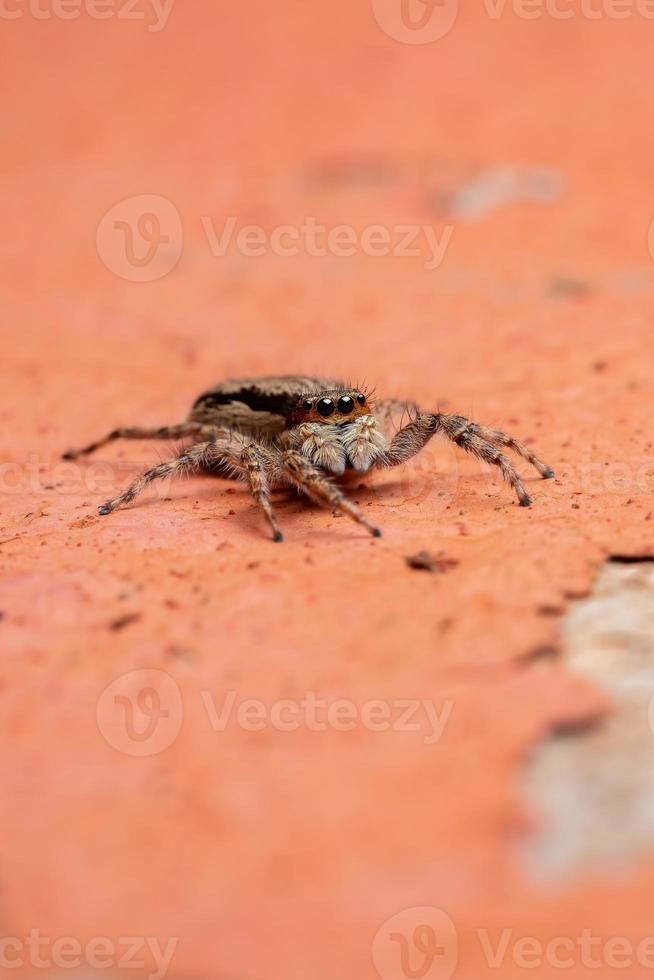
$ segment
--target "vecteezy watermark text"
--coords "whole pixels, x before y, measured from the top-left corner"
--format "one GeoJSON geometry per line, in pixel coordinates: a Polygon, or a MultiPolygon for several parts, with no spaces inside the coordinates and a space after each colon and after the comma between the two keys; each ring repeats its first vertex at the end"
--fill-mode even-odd
{"type": "MultiPolygon", "coordinates": [[[[620,20],[638,17],[649,20],[654,19],[654,0],[483,0],[482,9],[488,18],[496,21],[509,14],[523,20],[537,20],[543,18],[562,20],[581,17],[588,20],[620,20]]],[[[371,0],[373,14],[379,26],[389,37],[401,43],[412,45],[430,44],[443,38],[454,28],[459,9],[459,0],[371,0]]]]}
{"type": "Polygon", "coordinates": [[[157,34],[165,28],[171,15],[175,0],[0,0],[0,20],[17,20],[27,17],[41,21],[57,20],[70,21],[76,20],[84,16],[92,20],[103,21],[113,19],[121,21],[141,21],[146,23],[148,32],[157,34]]]}
{"type": "MultiPolygon", "coordinates": [[[[423,224],[372,224],[361,228],[351,224],[326,225],[313,216],[307,215],[298,223],[286,223],[271,227],[243,223],[233,214],[218,220],[206,214],[195,220],[196,232],[203,234],[211,255],[218,259],[236,256],[253,259],[271,256],[286,259],[298,257],[347,259],[358,255],[374,258],[394,257],[421,260],[424,270],[433,271],[442,264],[454,232],[453,224],[435,226],[423,224]]],[[[181,259],[184,245],[184,229],[180,213],[171,201],[159,195],[148,194],[130,197],[118,202],[102,216],[96,231],[97,252],[103,264],[120,278],[133,282],[149,282],[160,279],[172,271],[181,259]]]]}
{"type": "MultiPolygon", "coordinates": [[[[500,971],[510,966],[527,971],[544,968],[551,971],[561,971],[565,975],[580,968],[588,970],[637,968],[654,970],[654,936],[646,936],[636,940],[623,936],[598,934],[586,925],[574,933],[545,936],[526,935],[509,926],[497,930],[479,926],[467,932],[490,971],[500,971]]],[[[420,906],[401,910],[382,923],[375,935],[372,944],[372,961],[381,980],[406,980],[410,977],[419,977],[423,980],[448,980],[455,976],[458,963],[459,932],[449,914],[439,907],[420,906]]]]}
{"type": "Polygon", "coordinates": [[[654,19],[654,0],[484,0],[485,9],[490,19],[498,20],[507,12],[511,12],[520,19],[533,20],[548,17],[554,20],[567,20],[579,16],[589,20],[620,20],[638,16],[647,19],[654,19]]]}
{"type": "Polygon", "coordinates": [[[293,257],[303,254],[319,258],[327,257],[348,258],[360,254],[370,257],[423,258],[423,268],[432,271],[442,263],[454,230],[453,225],[446,225],[438,230],[430,225],[399,224],[388,227],[380,224],[370,225],[360,230],[352,225],[342,224],[329,227],[320,223],[312,216],[307,216],[301,225],[282,224],[269,231],[258,225],[239,226],[238,218],[231,216],[218,228],[211,217],[204,216],[201,220],[213,257],[224,257],[231,251],[246,257],[256,258],[269,254],[281,257],[293,257]]]}
{"type": "Polygon", "coordinates": [[[500,969],[509,961],[519,968],[530,969],[546,966],[552,969],[569,970],[579,966],[589,969],[599,969],[603,966],[618,969],[636,965],[649,969],[654,969],[654,937],[645,937],[636,944],[626,937],[616,936],[605,937],[595,934],[591,928],[582,928],[576,936],[557,936],[544,940],[535,936],[518,935],[514,929],[506,927],[493,936],[488,929],[477,929],[476,933],[487,963],[491,969],[500,969]]]}
{"type": "Polygon", "coordinates": [[[448,699],[438,706],[432,700],[411,698],[386,700],[371,699],[359,704],[345,698],[331,700],[317,697],[314,692],[306,692],[300,700],[280,699],[269,704],[259,699],[242,699],[233,689],[218,703],[210,692],[202,692],[202,698],[212,730],[222,733],[231,723],[246,731],[258,732],[270,728],[282,732],[293,732],[303,729],[313,732],[348,732],[360,727],[371,732],[391,731],[421,735],[424,744],[431,745],[439,741],[453,710],[454,702],[448,699]]]}
{"type": "MultiPolygon", "coordinates": [[[[106,497],[121,489],[135,474],[135,465],[128,460],[84,459],[78,461],[53,458],[53,454],[43,454],[31,452],[20,461],[14,460],[0,463],[0,494],[21,496],[26,493],[40,493],[54,490],[60,495],[92,494],[106,497]]],[[[654,490],[654,458],[605,459],[585,448],[564,472],[565,484],[580,495],[598,495],[651,494],[654,490]]],[[[449,473],[438,470],[429,456],[419,456],[413,468],[398,482],[405,502],[422,503],[431,495],[445,496],[445,504],[451,499],[458,483],[456,446],[442,444],[451,455],[447,464],[449,473]]],[[[170,488],[166,481],[156,481],[147,491],[161,498],[167,496],[170,488]]],[[[480,471],[495,479],[496,473],[485,464],[480,464],[480,471]]],[[[369,489],[372,494],[385,486],[372,484],[369,489]]],[[[502,484],[494,481],[495,493],[502,493],[502,484]]],[[[388,506],[397,507],[397,497],[392,496],[388,506]]],[[[383,494],[378,501],[384,507],[385,501],[383,494]]]]}
{"type": "Polygon", "coordinates": [[[152,971],[146,974],[150,980],[163,980],[169,969],[178,944],[178,938],[169,939],[165,944],[152,937],[121,937],[115,940],[104,937],[94,937],[84,943],[72,936],[55,938],[44,936],[39,929],[31,929],[28,935],[23,937],[0,936],[0,967],[7,970],[29,967],[36,970],[77,970],[83,967],[100,970],[118,969],[133,970],[145,970],[154,967],[152,971]]]}
{"type": "MultiPolygon", "coordinates": [[[[236,690],[229,690],[219,698],[206,689],[199,694],[210,729],[216,733],[224,733],[229,727],[252,733],[270,730],[285,733],[304,731],[316,733],[334,732],[345,733],[358,729],[374,733],[394,732],[420,738],[425,745],[433,745],[441,739],[454,710],[454,701],[445,699],[438,705],[426,698],[369,699],[360,703],[346,698],[328,699],[308,690],[298,699],[276,699],[269,702],[252,697],[244,698],[236,690]]],[[[101,693],[96,706],[96,717],[99,730],[109,745],[121,753],[135,757],[151,756],[164,751],[175,742],[182,728],[185,710],[181,691],[175,679],[164,670],[144,668],[126,673],[112,681],[101,693]]]]}

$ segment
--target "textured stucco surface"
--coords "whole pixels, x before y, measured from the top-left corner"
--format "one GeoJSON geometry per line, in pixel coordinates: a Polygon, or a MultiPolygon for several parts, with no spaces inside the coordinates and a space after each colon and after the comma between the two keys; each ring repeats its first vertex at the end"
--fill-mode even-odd
{"type": "MultiPolygon", "coordinates": [[[[527,972],[508,952],[499,971],[488,964],[478,930],[521,937],[650,936],[654,862],[647,853],[629,870],[585,872],[556,887],[526,873],[519,844],[536,818],[521,795],[523,764],[551,730],[585,725],[610,708],[610,696],[550,656],[568,599],[587,594],[607,554],[653,553],[652,334],[654,275],[647,234],[654,215],[651,22],[641,15],[530,19],[464,6],[448,35],[430,45],[403,44],[382,31],[368,2],[215,3],[179,0],[163,31],[149,32],[145,21],[21,17],[0,22],[2,123],[2,436],[0,736],[0,928],[18,938],[37,928],[47,937],[179,937],[171,975],[182,980],[373,979],[373,940],[385,921],[404,909],[435,907],[448,914],[458,936],[458,979],[559,976],[547,963],[527,972]],[[61,467],[58,454],[119,424],[177,422],[197,393],[220,377],[291,370],[364,378],[381,393],[451,408],[530,439],[557,472],[556,482],[529,482],[535,507],[520,510],[494,476],[440,443],[405,470],[364,479],[354,495],[386,532],[379,541],[293,497],[277,505],[288,541],[273,546],[243,489],[200,476],[179,482],[104,520],[96,506],[140,469],[170,451],[154,444],[115,445],[87,464],[61,467]],[[324,225],[453,227],[443,263],[431,271],[413,257],[212,254],[203,217],[220,231],[228,217],[269,230],[313,218],[324,225]],[[208,694],[219,708],[228,694],[274,706],[281,699],[396,703],[415,698],[451,708],[441,739],[428,745],[424,714],[419,731],[354,729],[250,731],[233,720],[216,732],[206,709],[208,694]],[[121,239],[109,209],[135,195],[162,195],[181,215],[184,245],[175,268],[152,282],[130,281],[113,272],[121,239]],[[138,698],[163,708],[172,743],[148,757],[121,751],[121,698],[138,698]],[[459,561],[442,575],[412,571],[403,559],[424,549],[459,561]],[[160,672],[118,681],[137,669],[160,672]]],[[[174,228],[161,262],[174,259],[179,237],[174,228]]],[[[577,959],[566,976],[599,975],[577,959]]],[[[385,980],[407,976],[388,960],[385,980]]],[[[633,963],[621,976],[643,975],[633,963]]]]}

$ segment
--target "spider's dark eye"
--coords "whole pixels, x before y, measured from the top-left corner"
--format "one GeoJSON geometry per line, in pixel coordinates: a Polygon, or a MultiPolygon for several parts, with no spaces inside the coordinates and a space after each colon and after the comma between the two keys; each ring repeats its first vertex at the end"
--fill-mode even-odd
{"type": "Polygon", "coordinates": [[[312,406],[312,401],[307,399],[308,400],[304,400],[303,405],[304,410],[309,411],[311,410],[312,406]]]}
{"type": "Polygon", "coordinates": [[[332,414],[335,410],[335,406],[333,400],[329,398],[321,398],[316,405],[316,409],[319,414],[326,417],[332,414]]]}
{"type": "Polygon", "coordinates": [[[339,398],[337,406],[339,413],[343,414],[347,414],[351,412],[354,407],[354,403],[351,397],[346,395],[339,398]]]}
{"type": "Polygon", "coordinates": [[[357,396],[357,400],[360,405],[364,405],[366,402],[366,396],[360,393],[357,396]]]}

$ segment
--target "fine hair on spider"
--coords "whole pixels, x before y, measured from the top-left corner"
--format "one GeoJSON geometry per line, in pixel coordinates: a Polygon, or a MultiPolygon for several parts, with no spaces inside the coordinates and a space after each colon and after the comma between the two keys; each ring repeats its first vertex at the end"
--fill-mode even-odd
{"type": "Polygon", "coordinates": [[[119,428],[81,449],[68,452],[63,458],[76,459],[119,439],[190,440],[175,455],[140,474],[124,491],[98,508],[103,516],[129,503],[153,481],[202,469],[243,480],[270,527],[274,541],[284,540],[271,501],[271,490],[292,486],[318,504],[349,517],[375,536],[382,534],[334,481],[350,470],[362,474],[374,468],[393,467],[407,462],[423,449],[437,432],[471,455],[497,467],[524,508],[532,502],[506,450],[510,450],[533,466],[543,479],[551,479],[555,473],[523,443],[502,432],[454,414],[421,410],[417,403],[390,399],[374,400],[374,390],[329,379],[296,375],[233,379],[219,384],[197,397],[185,422],[154,428],[137,427],[119,428]],[[392,426],[399,414],[399,429],[392,426]]]}

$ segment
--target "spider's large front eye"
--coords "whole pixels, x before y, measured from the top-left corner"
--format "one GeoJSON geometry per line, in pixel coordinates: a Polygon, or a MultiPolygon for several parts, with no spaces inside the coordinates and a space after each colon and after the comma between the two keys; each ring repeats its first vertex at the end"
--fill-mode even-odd
{"type": "Polygon", "coordinates": [[[339,398],[337,407],[340,414],[348,414],[353,410],[354,406],[354,402],[351,397],[346,395],[339,398]]]}
{"type": "Polygon", "coordinates": [[[357,395],[357,400],[360,405],[364,405],[366,402],[366,396],[360,393],[358,394],[357,395]]]}
{"type": "Polygon", "coordinates": [[[319,414],[325,417],[333,414],[335,407],[333,400],[329,398],[322,398],[317,402],[316,409],[319,414]]]}

